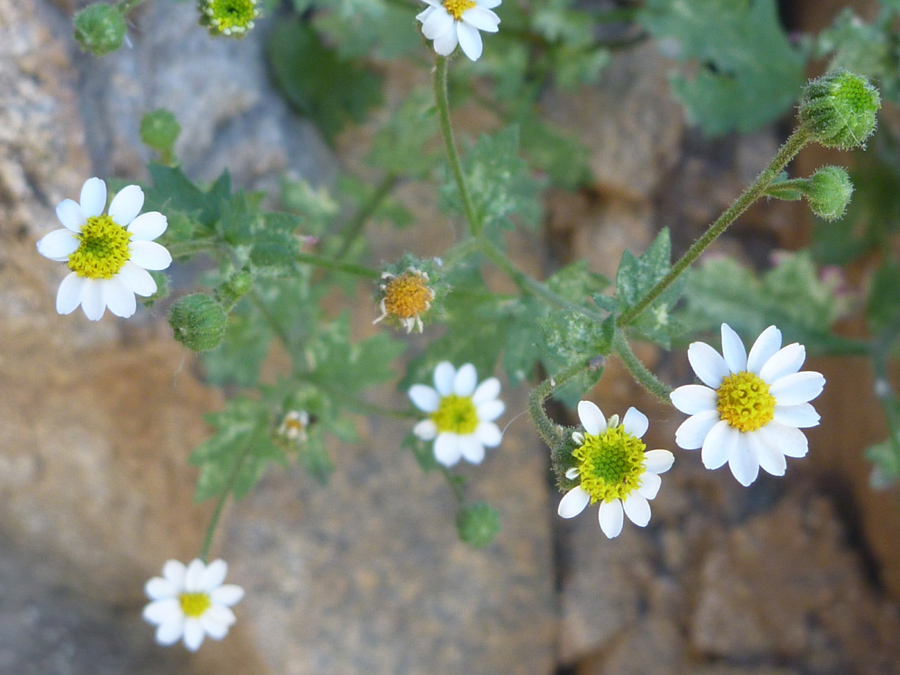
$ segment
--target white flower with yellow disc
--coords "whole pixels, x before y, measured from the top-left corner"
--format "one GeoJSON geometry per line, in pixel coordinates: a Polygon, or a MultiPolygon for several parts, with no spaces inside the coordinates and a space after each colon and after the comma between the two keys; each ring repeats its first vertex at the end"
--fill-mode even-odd
{"type": "Polygon", "coordinates": [[[477,61],[482,53],[483,45],[479,30],[493,33],[497,32],[500,18],[491,10],[501,4],[501,0],[431,0],[423,0],[430,6],[415,17],[422,23],[422,34],[428,39],[433,41],[434,52],[442,56],[451,56],[458,44],[470,60],[477,61]]]}

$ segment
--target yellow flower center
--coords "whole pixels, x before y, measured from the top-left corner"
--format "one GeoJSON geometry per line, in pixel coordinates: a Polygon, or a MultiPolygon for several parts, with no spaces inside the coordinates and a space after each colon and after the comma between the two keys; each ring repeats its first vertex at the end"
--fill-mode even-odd
{"type": "Polygon", "coordinates": [[[443,2],[443,6],[449,14],[451,14],[456,21],[460,21],[463,13],[468,10],[477,6],[477,3],[473,0],[446,0],[443,2]]]}
{"type": "Polygon", "coordinates": [[[401,319],[408,319],[413,318],[429,309],[431,302],[434,298],[434,292],[427,286],[428,276],[414,269],[392,279],[383,287],[385,313],[394,315],[401,319]]]}
{"type": "Polygon", "coordinates": [[[192,618],[199,618],[208,610],[211,605],[211,601],[209,595],[205,593],[182,593],[179,597],[181,608],[185,616],[192,618]]]}
{"type": "Polygon", "coordinates": [[[258,15],[255,0],[208,0],[206,13],[210,18],[211,23],[221,32],[229,32],[240,33],[253,26],[253,21],[258,15]]]}
{"type": "Polygon", "coordinates": [[[109,215],[90,217],[77,236],[81,242],[79,248],[69,256],[68,267],[82,277],[93,279],[111,279],[119,272],[131,256],[129,241],[132,235],[123,227],[114,222],[109,215]]]}
{"type": "Polygon", "coordinates": [[[639,439],[625,431],[622,426],[616,426],[599,435],[584,434],[585,443],[573,452],[573,456],[578,462],[580,485],[590,496],[592,504],[601,501],[610,502],[616,499],[625,499],[637,488],[645,471],[644,461],[646,445],[639,439]]]}
{"type": "Polygon", "coordinates": [[[437,427],[439,433],[449,432],[461,435],[468,435],[475,431],[479,422],[475,405],[470,397],[463,397],[452,394],[442,398],[438,410],[431,414],[431,418],[437,427]]]}
{"type": "Polygon", "coordinates": [[[756,431],[773,420],[776,400],[769,392],[769,387],[758,375],[745,371],[725,377],[717,390],[717,408],[722,419],[726,421],[733,427],[743,432],[756,431]]]}

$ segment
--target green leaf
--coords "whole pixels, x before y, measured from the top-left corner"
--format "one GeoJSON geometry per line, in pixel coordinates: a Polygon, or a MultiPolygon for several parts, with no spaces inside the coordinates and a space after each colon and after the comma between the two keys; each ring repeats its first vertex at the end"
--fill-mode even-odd
{"type": "Polygon", "coordinates": [[[268,44],[268,57],[274,80],[291,104],[318,124],[330,142],[348,121],[362,122],[368,110],[381,102],[381,80],[373,72],[339,56],[337,52],[323,44],[310,26],[299,20],[287,20],[276,23],[268,44]]]}
{"type": "Polygon", "coordinates": [[[258,381],[261,367],[269,351],[274,334],[248,302],[240,302],[230,315],[223,342],[218,348],[201,354],[206,377],[209,382],[218,386],[233,385],[248,387],[255,385],[258,381]]]}
{"type": "Polygon", "coordinates": [[[583,303],[591,296],[604,290],[610,285],[610,281],[602,275],[588,271],[588,260],[582,259],[563,267],[547,279],[546,283],[550,290],[573,303],[583,303]]]}
{"type": "Polygon", "coordinates": [[[672,74],[672,89],[684,105],[690,118],[708,134],[717,135],[733,130],[745,132],[758,128],[787,112],[800,94],[804,81],[805,53],[792,45],[779,22],[775,0],[647,0],[637,19],[658,40],[678,43],[678,60],[691,63],[697,75],[672,74]]]}
{"type": "Polygon", "coordinates": [[[153,179],[153,186],[145,189],[145,202],[144,211],[160,211],[172,219],[188,217],[209,229],[220,219],[224,205],[231,197],[231,186],[229,173],[224,172],[207,191],[202,190],[189,179],[179,167],[172,167],[156,164],[149,164],[148,169],[153,179]]]}
{"type": "Polygon", "coordinates": [[[301,224],[301,219],[295,215],[284,213],[266,213],[253,221],[255,226],[252,231],[252,247],[250,257],[251,262],[258,267],[279,267],[285,269],[293,266],[296,256],[300,251],[300,242],[295,233],[301,224]]]}
{"type": "Polygon", "coordinates": [[[248,494],[260,479],[270,463],[275,462],[287,467],[287,461],[282,451],[271,440],[271,422],[269,412],[264,403],[241,398],[229,401],[224,411],[208,414],[205,418],[216,430],[215,434],[200,445],[192,454],[189,461],[201,470],[194,500],[202,501],[228,491],[232,492],[236,501],[248,494]]]}
{"type": "Polygon", "coordinates": [[[892,328],[896,332],[900,326],[900,265],[894,260],[888,259],[872,275],[866,307],[866,314],[868,323],[873,333],[877,333],[885,329],[892,328]]]}
{"type": "Polygon", "coordinates": [[[281,202],[284,208],[289,211],[295,212],[303,217],[306,231],[311,235],[320,236],[328,232],[332,227],[335,217],[340,213],[340,204],[336,201],[325,187],[313,188],[306,180],[292,181],[285,180],[282,184],[281,202]]]}
{"type": "Polygon", "coordinates": [[[626,250],[623,254],[616,277],[617,298],[623,311],[632,307],[669,272],[671,265],[671,243],[668,229],[664,228],[645,252],[639,257],[634,256],[631,252],[626,250]]]}
{"type": "Polygon", "coordinates": [[[424,177],[434,168],[441,155],[434,150],[432,142],[439,131],[434,103],[434,93],[426,89],[415,89],[403,102],[399,107],[389,115],[385,123],[374,136],[371,149],[366,158],[371,165],[381,167],[393,174],[414,177],[424,177]]]}
{"type": "Polygon", "coordinates": [[[307,472],[321,485],[326,485],[335,467],[326,448],[323,436],[316,429],[312,429],[309,434],[309,438],[298,454],[298,460],[307,472]]]}
{"type": "Polygon", "coordinates": [[[317,5],[328,10],[317,14],[314,19],[316,28],[337,45],[339,54],[345,58],[365,58],[374,55],[386,59],[394,59],[421,48],[421,40],[417,31],[412,29],[415,6],[383,0],[317,0],[317,5]]]}

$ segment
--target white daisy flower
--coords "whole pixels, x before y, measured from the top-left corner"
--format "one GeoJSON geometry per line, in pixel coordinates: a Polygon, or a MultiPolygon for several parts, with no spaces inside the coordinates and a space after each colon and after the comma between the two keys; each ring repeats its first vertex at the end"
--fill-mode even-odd
{"type": "Polygon", "coordinates": [[[104,180],[94,177],[84,182],[79,203],[67,198],[57,206],[56,213],[64,228],[53,231],[37,242],[38,253],[52,260],[67,263],[71,273],[63,279],[58,291],[56,307],[59,314],[69,314],[80,305],[89,320],[100,320],[107,307],[115,315],[126,318],[132,316],[136,310],[135,294],[146,297],[156,292],[157,285],[147,270],[164,270],[170,265],[172,257],[164,247],[154,242],[167,228],[167,218],[159,212],[149,212],[138,216],[145,200],[141,188],[136,185],[125,186],[112,200],[107,215],[102,215],[106,206],[107,190],[104,180]]]}
{"type": "Polygon", "coordinates": [[[215,560],[207,566],[199,559],[195,559],[187,567],[179,561],[170,560],[163,566],[163,576],[150,579],[145,586],[145,593],[152,601],[144,608],[142,616],[149,623],[157,626],[155,639],[160,645],[169,646],[183,638],[185,647],[191,651],[197,651],[206,635],[215,640],[222,640],[236,619],[231,607],[238,603],[244,596],[244,591],[240,586],[222,583],[227,573],[227,564],[221,559],[215,560]]]}
{"type": "Polygon", "coordinates": [[[671,401],[679,410],[691,416],[676,431],[676,445],[689,450],[702,448],[701,457],[706,469],[716,469],[728,463],[735,478],[745,487],[757,478],[760,467],[771,475],[784,476],[787,457],[801,458],[808,453],[808,441],[800,429],[816,426],[821,419],[809,402],[820,394],[825,384],[823,374],[808,371],[798,372],[805,361],[805,348],[797,342],[782,348],[782,333],[774,326],[770,326],[757,338],[748,355],[740,338],[726,323],[721,326],[723,356],[706,343],[694,342],[688,348],[688,358],[697,377],[705,384],[681,386],[671,393],[671,401]]]}
{"type": "Polygon", "coordinates": [[[629,408],[620,424],[618,415],[614,415],[607,420],[599,408],[591,401],[580,401],[577,411],[585,433],[574,432],[572,438],[578,446],[572,454],[578,465],[566,471],[566,477],[572,480],[579,479],[579,484],[568,491],[559,503],[558,514],[564,518],[572,518],[580,514],[589,503],[600,502],[599,521],[601,529],[608,538],[615,538],[621,533],[625,514],[636,526],[645,527],[652,516],[649,501],[655,498],[661,486],[660,474],[670,470],[675,458],[671,451],[661,449],[646,451],[646,445],[640,440],[649,427],[648,418],[634,407],[629,408]]]}
{"type": "Polygon", "coordinates": [[[452,55],[458,44],[470,60],[477,61],[482,54],[483,46],[479,30],[494,33],[498,31],[499,17],[491,10],[501,4],[501,0],[446,0],[442,3],[437,0],[424,0],[429,6],[415,18],[422,23],[422,34],[428,39],[433,41],[434,52],[442,56],[452,55]]]}
{"type": "Polygon", "coordinates": [[[501,387],[499,380],[493,376],[477,386],[477,373],[473,364],[465,364],[457,371],[450,362],[441,362],[434,370],[434,388],[424,385],[414,385],[409,391],[410,400],[418,409],[429,414],[428,418],[416,424],[413,431],[422,441],[434,440],[434,453],[437,461],[446,467],[454,466],[463,456],[469,463],[478,464],[484,459],[485,447],[498,447],[503,437],[495,421],[505,410],[505,404],[497,398],[501,387]]]}

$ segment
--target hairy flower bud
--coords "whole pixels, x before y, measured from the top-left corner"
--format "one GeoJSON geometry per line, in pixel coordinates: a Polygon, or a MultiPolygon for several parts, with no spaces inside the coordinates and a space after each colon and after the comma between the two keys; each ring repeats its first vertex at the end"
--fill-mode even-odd
{"type": "Polygon", "coordinates": [[[101,3],[97,3],[88,6],[76,14],[74,20],[74,36],[84,50],[99,56],[118,50],[123,44],[126,33],[126,26],[124,18],[119,10],[114,6],[101,3]]]}
{"type": "Polygon", "coordinates": [[[197,352],[206,351],[214,348],[220,344],[224,337],[228,319],[227,315],[221,304],[205,294],[195,293],[180,298],[171,307],[168,319],[170,325],[173,329],[175,338],[190,349],[197,352]]]}
{"type": "Polygon", "coordinates": [[[253,288],[253,277],[249,270],[244,269],[230,277],[229,279],[216,289],[216,296],[227,312],[248,292],[253,288]]]}
{"type": "Polygon", "coordinates": [[[840,68],[808,83],[800,103],[799,118],[802,125],[811,133],[813,138],[824,146],[845,150],[862,146],[875,129],[877,112],[880,107],[880,96],[878,90],[870,84],[866,78],[840,68]]]}
{"type": "Polygon", "coordinates": [[[843,216],[850,201],[854,188],[847,171],[841,167],[833,166],[827,166],[818,170],[811,178],[808,185],[807,197],[811,210],[819,217],[829,221],[839,219],[843,216]]]}
{"type": "Polygon", "coordinates": [[[144,144],[162,154],[170,153],[182,129],[173,113],[163,107],[143,115],[140,126],[140,137],[144,144]]]}
{"type": "Polygon", "coordinates": [[[500,530],[499,513],[486,502],[478,502],[460,508],[457,514],[456,522],[459,539],[475,548],[483,548],[492,542],[500,530]]]}

